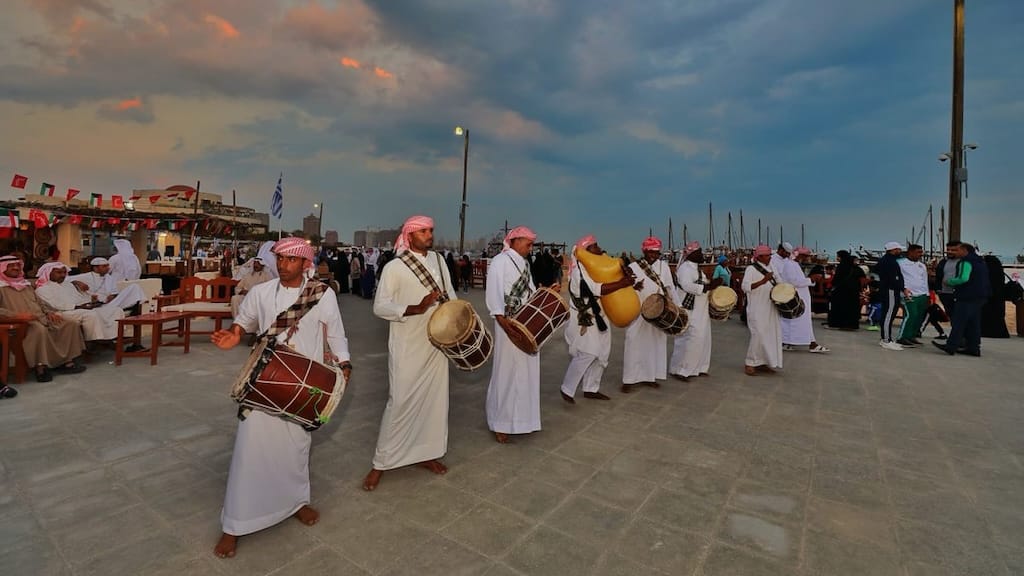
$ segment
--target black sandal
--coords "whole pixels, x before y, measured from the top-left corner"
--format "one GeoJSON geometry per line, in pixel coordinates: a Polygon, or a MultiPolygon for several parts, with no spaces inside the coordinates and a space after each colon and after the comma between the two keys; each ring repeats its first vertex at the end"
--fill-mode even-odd
{"type": "Polygon", "coordinates": [[[18,395],[18,391],[17,390],[7,385],[3,385],[0,389],[0,399],[12,398],[18,395]]]}

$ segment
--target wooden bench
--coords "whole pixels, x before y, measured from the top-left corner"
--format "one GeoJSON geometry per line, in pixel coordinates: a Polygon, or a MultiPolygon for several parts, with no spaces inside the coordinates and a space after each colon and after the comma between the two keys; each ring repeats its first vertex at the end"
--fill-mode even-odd
{"type": "MultiPolygon", "coordinates": [[[[191,276],[183,279],[180,288],[169,296],[157,296],[157,312],[185,312],[190,314],[191,318],[206,317],[213,319],[215,323],[214,331],[221,330],[225,319],[231,319],[232,315],[230,302],[238,281],[225,277],[206,279],[191,276]]],[[[202,332],[193,332],[193,334],[212,334],[213,330],[202,332]]]]}
{"type": "Polygon", "coordinates": [[[192,316],[189,312],[159,312],[118,319],[118,331],[115,348],[115,365],[120,366],[124,357],[150,357],[151,365],[156,365],[160,346],[182,346],[184,355],[190,351],[190,324],[192,316]],[[143,326],[151,326],[151,345],[149,349],[135,352],[125,352],[125,330],[128,326],[132,327],[131,343],[141,346],[141,332],[143,326]],[[163,335],[176,334],[179,340],[171,342],[163,342],[163,335]],[[164,325],[172,322],[176,325],[165,329],[164,325]]]}
{"type": "Polygon", "coordinates": [[[2,357],[0,361],[0,380],[4,384],[23,382],[26,376],[28,367],[22,344],[26,336],[28,325],[27,321],[11,319],[3,319],[0,325],[0,345],[2,357]],[[10,360],[12,353],[15,357],[14,378],[10,379],[10,360]]]}

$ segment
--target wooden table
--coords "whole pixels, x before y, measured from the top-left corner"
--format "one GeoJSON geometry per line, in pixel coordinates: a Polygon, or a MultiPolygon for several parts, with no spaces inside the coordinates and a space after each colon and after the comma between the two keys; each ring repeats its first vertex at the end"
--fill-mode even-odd
{"type": "Polygon", "coordinates": [[[190,349],[190,328],[191,314],[187,312],[156,312],[158,313],[145,314],[118,319],[118,332],[115,351],[115,365],[121,365],[123,357],[150,357],[151,365],[156,365],[160,346],[182,346],[186,355],[190,349]],[[125,352],[125,330],[128,325],[132,327],[131,343],[141,346],[141,332],[143,326],[150,326],[152,334],[150,350],[131,352],[125,352]],[[177,334],[178,340],[170,342],[164,342],[162,337],[166,334],[177,334]],[[168,329],[163,326],[172,322],[176,325],[168,329]]]}
{"type": "Polygon", "coordinates": [[[2,375],[4,384],[24,382],[27,372],[27,363],[22,344],[27,334],[28,320],[5,318],[0,325],[0,347],[2,347],[2,359],[0,359],[0,375],[2,375]],[[15,357],[14,378],[9,378],[10,362],[10,357],[13,352],[15,357]],[[12,339],[11,331],[15,332],[12,339]]]}

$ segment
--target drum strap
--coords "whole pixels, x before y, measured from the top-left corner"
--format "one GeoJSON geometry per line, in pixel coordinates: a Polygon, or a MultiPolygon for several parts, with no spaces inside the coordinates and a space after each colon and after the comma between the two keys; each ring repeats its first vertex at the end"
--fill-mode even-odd
{"type": "Polygon", "coordinates": [[[596,323],[598,329],[601,333],[607,331],[608,327],[602,316],[600,304],[597,297],[595,297],[586,281],[582,276],[582,271],[580,271],[580,296],[576,296],[570,289],[569,296],[577,310],[577,317],[581,335],[585,333],[586,329],[596,323]]]}
{"type": "Polygon", "coordinates": [[[653,269],[648,262],[643,258],[636,260],[636,261],[647,277],[654,281],[659,287],[663,296],[668,297],[668,293],[666,288],[661,280],[659,275],[655,273],[653,269]]]}
{"type": "Polygon", "coordinates": [[[302,317],[314,307],[329,288],[324,282],[307,280],[299,296],[291,306],[278,315],[273,325],[260,337],[272,339],[283,332],[287,331],[289,340],[298,328],[298,324],[302,317]]]}
{"type": "MultiPolygon", "coordinates": [[[[673,280],[676,287],[683,292],[681,307],[686,310],[690,311],[694,310],[696,296],[689,292],[685,291],[679,283],[675,274],[672,274],[673,280]]],[[[697,269],[698,273],[696,283],[700,285],[704,284],[703,274],[698,265],[697,269]]],[[[678,266],[682,266],[685,262],[680,262],[678,266]]]]}
{"type": "MultiPolygon", "coordinates": [[[[764,268],[760,263],[755,261],[753,265],[762,275],[767,276],[770,272],[764,268]]],[[[771,283],[774,287],[777,283],[773,276],[770,280],[771,283]]]]}
{"type": "MultiPolygon", "coordinates": [[[[426,268],[409,250],[405,250],[398,257],[402,262],[406,264],[425,288],[430,291],[439,293],[439,302],[443,303],[449,300],[447,287],[443,290],[438,285],[431,273],[426,268]]],[[[444,267],[441,262],[438,255],[438,264],[443,284],[443,279],[444,275],[443,271],[444,267]]]]}
{"type": "Polygon", "coordinates": [[[520,275],[511,288],[510,293],[504,296],[505,308],[505,316],[512,316],[522,307],[524,298],[529,290],[530,276],[529,267],[524,267],[521,271],[511,255],[507,255],[509,260],[520,273],[520,275]]]}

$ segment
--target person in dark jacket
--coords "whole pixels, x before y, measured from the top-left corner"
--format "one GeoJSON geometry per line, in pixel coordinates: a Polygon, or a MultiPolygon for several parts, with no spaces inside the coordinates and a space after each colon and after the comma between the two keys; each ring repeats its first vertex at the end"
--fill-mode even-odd
{"type": "Polygon", "coordinates": [[[991,295],[983,306],[981,314],[981,336],[987,338],[1009,338],[1009,332],[1006,325],[1006,303],[1007,299],[1004,269],[999,259],[991,254],[983,257],[988,272],[991,295]]]}
{"type": "Polygon", "coordinates": [[[957,256],[959,248],[959,241],[951,241],[946,243],[946,257],[939,261],[935,268],[934,281],[933,287],[937,294],[947,317],[951,318],[954,312],[955,304],[954,292],[953,287],[945,284],[943,279],[955,276],[958,260],[957,256]]]}
{"type": "Polygon", "coordinates": [[[899,242],[887,242],[884,247],[886,252],[876,265],[876,272],[879,277],[879,286],[882,307],[881,334],[880,346],[888,350],[898,351],[904,348],[894,341],[892,328],[897,310],[899,310],[904,296],[908,296],[909,292],[905,287],[901,269],[898,260],[904,248],[899,242]]]}
{"type": "Polygon", "coordinates": [[[952,355],[960,351],[959,347],[962,339],[964,346],[962,353],[973,356],[980,356],[981,322],[981,313],[982,307],[991,294],[990,278],[985,262],[976,254],[974,247],[966,243],[959,244],[957,255],[959,259],[955,277],[945,278],[944,283],[954,288],[956,304],[951,319],[951,329],[945,344],[934,340],[932,344],[947,354],[952,355]]]}

